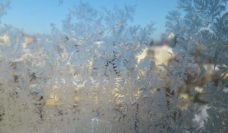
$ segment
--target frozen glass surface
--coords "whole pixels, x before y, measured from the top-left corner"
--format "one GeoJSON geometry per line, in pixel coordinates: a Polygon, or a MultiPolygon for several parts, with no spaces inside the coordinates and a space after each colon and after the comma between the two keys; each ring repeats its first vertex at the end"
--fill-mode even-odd
{"type": "Polygon", "coordinates": [[[162,0],[158,1],[146,0],[118,0],[114,1],[104,0],[80,0],[0,0],[0,133],[228,133],[228,127],[228,8],[228,0],[162,0]]]}

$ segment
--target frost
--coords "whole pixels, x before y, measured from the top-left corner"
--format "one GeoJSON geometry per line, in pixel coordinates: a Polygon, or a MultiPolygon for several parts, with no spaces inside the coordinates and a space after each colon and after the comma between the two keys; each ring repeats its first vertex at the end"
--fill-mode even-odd
{"type": "Polygon", "coordinates": [[[209,116],[207,112],[207,110],[211,107],[205,106],[201,107],[199,110],[201,111],[199,113],[195,115],[193,121],[196,122],[198,128],[204,128],[204,125],[207,120],[209,116]]]}
{"type": "MultiPolygon", "coordinates": [[[[209,131],[213,128],[222,132],[227,131],[227,119],[223,116],[227,116],[227,60],[227,38],[223,36],[224,30],[219,26],[226,16],[223,7],[228,1],[214,0],[210,2],[186,0],[179,2],[180,10],[184,10],[184,15],[175,10],[167,16],[167,32],[159,42],[153,41],[154,23],[143,26],[133,24],[134,7],[128,6],[111,10],[105,9],[97,10],[87,3],[81,2],[70,10],[63,22],[62,28],[58,28],[52,25],[52,32],[48,34],[34,34],[26,33],[12,26],[1,25],[0,32],[0,132],[7,133],[20,133],[33,132],[42,133],[46,132],[71,133],[116,133],[185,132],[209,131]],[[206,20],[210,20],[209,24],[205,24],[206,20]]],[[[7,4],[0,2],[0,16],[7,8],[7,4]]]]}

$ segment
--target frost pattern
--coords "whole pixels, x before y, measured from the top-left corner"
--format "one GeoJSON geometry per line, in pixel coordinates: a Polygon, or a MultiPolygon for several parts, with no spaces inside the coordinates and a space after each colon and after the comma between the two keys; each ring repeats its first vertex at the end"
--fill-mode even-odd
{"type": "MultiPolygon", "coordinates": [[[[227,0],[213,0],[209,1],[197,0],[181,0],[178,5],[187,13],[182,16],[178,11],[171,12],[167,17],[167,30],[169,34],[164,34],[162,42],[154,43],[152,37],[154,28],[152,23],[144,27],[131,24],[135,8],[128,6],[112,10],[95,10],[88,4],[82,2],[71,10],[63,22],[63,28],[59,29],[52,25],[52,34],[46,35],[25,33],[13,26],[1,25],[0,32],[0,132],[5,133],[81,133],[120,133],[183,132],[228,132],[227,92],[228,64],[227,42],[226,29],[220,27],[226,25],[227,12],[225,12],[227,0]],[[206,23],[207,19],[211,21],[206,23]]],[[[0,7],[0,15],[4,13],[8,4],[1,2],[0,7]]]]}

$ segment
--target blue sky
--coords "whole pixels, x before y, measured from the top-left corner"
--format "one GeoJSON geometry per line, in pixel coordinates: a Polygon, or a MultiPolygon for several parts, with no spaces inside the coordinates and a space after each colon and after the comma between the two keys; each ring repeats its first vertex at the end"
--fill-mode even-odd
{"type": "MultiPolygon", "coordinates": [[[[12,25],[22,29],[27,32],[36,33],[34,32],[48,33],[50,30],[50,23],[53,23],[60,27],[62,21],[65,17],[69,10],[72,6],[79,2],[79,0],[64,0],[63,4],[59,4],[58,0],[11,0],[10,8],[7,13],[2,19],[3,23],[12,25]]],[[[85,0],[89,3],[96,8],[106,7],[107,8],[112,8],[113,6],[136,5],[136,12],[134,18],[134,23],[144,25],[152,21],[155,23],[156,32],[155,35],[161,34],[159,33],[164,30],[165,17],[168,11],[175,9],[177,0],[85,0]]]]}

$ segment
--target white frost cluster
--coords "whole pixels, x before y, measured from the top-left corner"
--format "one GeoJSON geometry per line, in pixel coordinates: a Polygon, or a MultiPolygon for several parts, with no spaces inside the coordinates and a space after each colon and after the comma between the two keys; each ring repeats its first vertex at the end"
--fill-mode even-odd
{"type": "MultiPolygon", "coordinates": [[[[0,133],[7,133],[98,133],[139,133],[162,132],[184,132],[188,129],[193,128],[197,131],[205,128],[208,123],[210,115],[207,110],[214,108],[216,103],[211,102],[211,106],[207,105],[215,88],[223,87],[219,81],[224,81],[227,77],[227,73],[223,69],[226,65],[221,64],[214,67],[216,64],[212,62],[203,62],[201,60],[205,54],[203,46],[193,41],[179,43],[175,46],[168,43],[162,43],[156,46],[148,45],[152,39],[151,35],[153,30],[152,24],[144,27],[131,25],[128,23],[133,11],[132,7],[127,7],[113,11],[106,10],[101,13],[92,8],[88,4],[82,3],[72,10],[64,21],[62,30],[53,26],[52,33],[47,35],[26,33],[14,27],[5,25],[0,26],[0,133]]],[[[175,34],[171,32],[168,36],[168,40],[173,43],[175,38],[175,34]]],[[[224,88],[222,92],[227,93],[227,88],[224,88]]],[[[222,103],[220,108],[225,108],[222,103]]]]}

